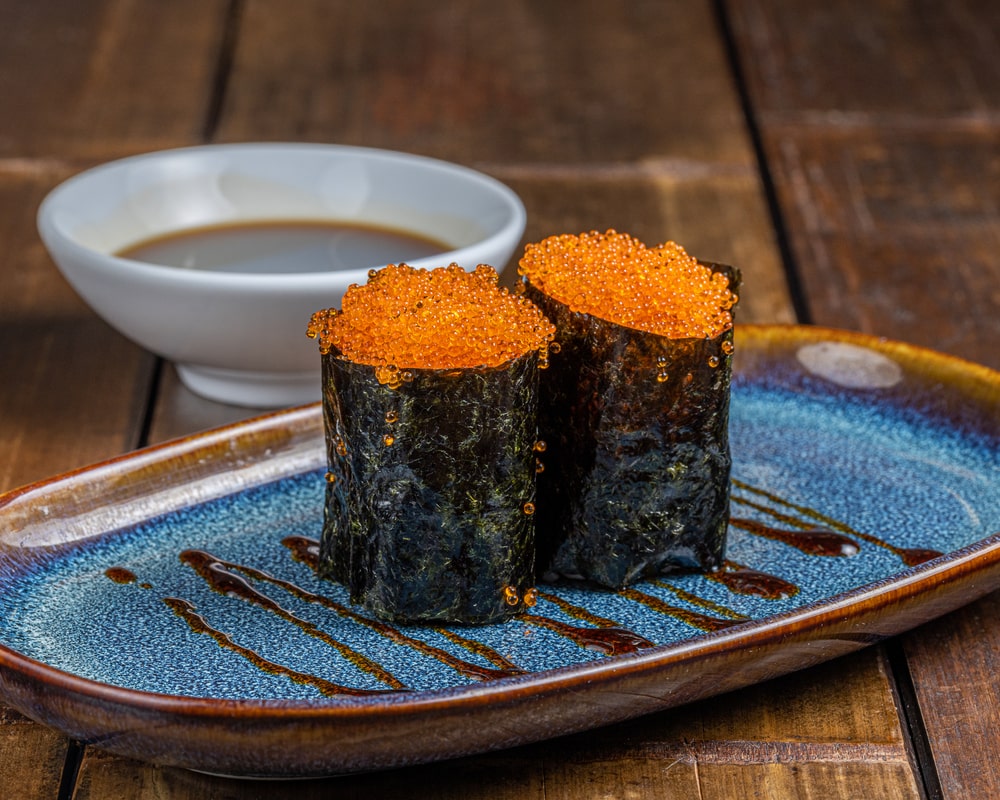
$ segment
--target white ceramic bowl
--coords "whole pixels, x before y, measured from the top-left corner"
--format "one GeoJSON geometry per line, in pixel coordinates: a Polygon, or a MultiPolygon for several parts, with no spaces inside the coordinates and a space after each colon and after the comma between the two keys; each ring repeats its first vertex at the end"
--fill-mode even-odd
{"type": "Polygon", "coordinates": [[[81,173],[52,190],[37,212],[40,236],[63,275],[89,305],[119,331],[142,346],[175,362],[182,380],[194,392],[219,401],[258,407],[284,406],[319,400],[319,356],[316,344],[304,335],[313,311],[339,305],[343,293],[351,283],[364,283],[372,264],[349,270],[288,274],[250,274],[191,270],[150,264],[114,256],[123,249],[161,235],[208,226],[282,220],[336,221],[397,229],[443,242],[454,249],[430,258],[407,260],[412,266],[433,267],[455,262],[470,270],[482,262],[503,270],[521,239],[526,220],[523,204],[508,187],[477,171],[429,158],[344,145],[274,144],[213,145],[172,150],[126,158],[81,173]]]}

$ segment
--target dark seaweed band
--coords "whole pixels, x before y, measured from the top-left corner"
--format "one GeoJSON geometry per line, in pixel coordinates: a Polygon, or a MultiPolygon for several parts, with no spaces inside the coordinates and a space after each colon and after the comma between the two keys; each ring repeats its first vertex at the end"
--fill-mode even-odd
{"type": "MultiPolygon", "coordinates": [[[[543,472],[538,476],[537,531],[539,567],[549,575],[588,580],[607,587],[619,588],[643,578],[675,570],[712,570],[722,564],[729,516],[729,483],[731,463],[728,436],[729,399],[733,329],[711,339],[670,339],[571,311],[568,307],[527,284],[527,294],[557,326],[558,353],[553,355],[542,383],[539,413],[539,435],[547,444],[543,472]]],[[[731,267],[708,264],[729,278],[731,292],[739,292],[740,273],[731,267]]]]}
{"type": "Polygon", "coordinates": [[[525,597],[534,585],[534,517],[535,469],[533,447],[537,434],[538,353],[534,351],[501,367],[452,370],[411,370],[412,379],[393,389],[377,381],[372,366],[355,364],[332,353],[322,356],[325,423],[329,468],[319,572],[348,586],[353,600],[380,617],[400,622],[421,621],[484,623],[500,620],[525,608],[525,597]]]}

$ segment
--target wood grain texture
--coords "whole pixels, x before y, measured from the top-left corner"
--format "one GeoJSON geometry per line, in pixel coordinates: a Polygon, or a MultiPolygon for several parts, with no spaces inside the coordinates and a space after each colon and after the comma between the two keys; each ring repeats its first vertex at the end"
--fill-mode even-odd
{"type": "Polygon", "coordinates": [[[0,30],[0,115],[6,121],[0,134],[0,157],[35,158],[106,158],[146,150],[200,143],[213,93],[219,46],[228,14],[227,0],[178,0],[167,3],[150,0],[49,0],[43,3],[4,2],[0,30]]]}
{"type": "MultiPolygon", "coordinates": [[[[893,759],[900,759],[905,751],[905,741],[900,727],[890,686],[889,669],[879,648],[870,648],[815,667],[693,705],[678,714],[667,713],[634,722],[632,731],[652,741],[695,743],[727,742],[744,744],[750,750],[753,742],[772,742],[783,746],[799,744],[834,750],[838,744],[872,747],[873,753],[893,753],[893,759]]],[[[705,752],[708,745],[700,745],[701,752],[705,752]]]]}
{"type": "Polygon", "coordinates": [[[807,764],[789,769],[786,765],[772,764],[756,767],[744,767],[729,765],[700,767],[699,771],[698,796],[781,798],[795,798],[799,800],[853,800],[857,798],[877,797],[881,800],[917,800],[921,796],[906,763],[858,764],[841,763],[807,764]]]}
{"type": "Polygon", "coordinates": [[[820,324],[861,330],[929,347],[1000,368],[1000,354],[993,343],[1000,338],[1000,264],[995,256],[1000,242],[1000,138],[962,132],[887,132],[880,129],[834,131],[781,128],[773,131],[773,170],[792,232],[791,236],[813,320],[820,324]]]}
{"type": "Polygon", "coordinates": [[[994,256],[1000,240],[1000,94],[996,59],[983,61],[999,30],[997,4],[972,0],[946,4],[874,2],[849,14],[846,2],[807,7],[776,0],[729,4],[751,100],[812,317],[816,323],[857,329],[925,345],[999,368],[1000,354],[992,344],[1000,333],[1000,264],[994,256]]]}
{"type": "Polygon", "coordinates": [[[891,123],[934,129],[941,117],[955,117],[970,125],[995,123],[1000,106],[1000,64],[996,57],[1000,32],[1000,7],[991,0],[954,0],[945,4],[929,0],[876,0],[859,5],[855,0],[803,3],[792,0],[726,0],[726,10],[739,29],[740,48],[752,81],[754,109],[766,120],[788,116],[799,123],[812,120],[821,125],[891,123]]]}
{"type": "Polygon", "coordinates": [[[996,677],[1000,669],[1000,594],[996,594],[919,629],[903,638],[903,642],[923,721],[929,732],[930,743],[944,798],[977,798],[997,796],[1000,779],[996,756],[998,749],[996,732],[1000,729],[1000,691],[996,677]]]}
{"type": "Polygon", "coordinates": [[[38,798],[57,798],[69,744],[67,739],[59,733],[30,721],[16,712],[0,705],[0,797],[27,800],[38,798]]]}
{"type": "Polygon", "coordinates": [[[175,800],[285,797],[292,791],[303,800],[324,797],[335,791],[338,798],[457,798],[483,800],[493,798],[670,797],[726,798],[759,796],[770,797],[854,798],[866,795],[863,788],[880,787],[879,797],[919,798],[887,684],[888,678],[878,650],[870,650],[746,690],[607,728],[501,752],[400,770],[306,782],[253,782],[205,777],[181,770],[158,768],[88,749],[80,771],[77,800],[117,796],[171,798],[175,800]],[[846,700],[863,698],[873,705],[846,700]]]}
{"type": "Polygon", "coordinates": [[[34,215],[41,198],[67,172],[4,170],[0,164],[0,279],[5,287],[0,297],[0,456],[0,492],[124,452],[135,447],[147,393],[151,358],[98,319],[82,302],[57,271],[34,232],[34,215]]]}
{"type": "MultiPolygon", "coordinates": [[[[810,313],[818,323],[861,330],[921,344],[998,368],[1000,359],[995,345],[1000,329],[1000,263],[995,257],[1000,240],[997,182],[1000,163],[1000,63],[996,58],[1000,7],[985,0],[962,0],[952,3],[838,2],[809,6],[774,0],[727,4],[750,97],[810,313]]],[[[946,798],[1000,797],[1000,766],[995,758],[983,758],[983,747],[995,751],[1000,704],[994,685],[1000,662],[1000,627],[997,623],[998,597],[993,596],[903,637],[904,649],[920,707],[917,727],[925,726],[935,765],[927,767],[930,788],[946,798]]]]}
{"type": "Polygon", "coordinates": [[[128,771],[112,757],[90,754],[82,767],[75,800],[91,800],[117,796],[170,798],[174,800],[275,800],[292,796],[306,800],[335,796],[344,800],[435,798],[459,800],[568,800],[575,798],[633,798],[637,800],[652,797],[705,798],[813,798],[817,800],[848,800],[875,796],[889,800],[918,800],[920,796],[906,763],[891,756],[872,764],[870,752],[865,752],[863,761],[851,762],[839,751],[830,753],[828,760],[810,761],[801,750],[785,750],[758,761],[697,761],[691,748],[679,748],[658,758],[615,757],[587,759],[536,756],[529,760],[515,757],[478,758],[401,771],[296,783],[281,782],[251,783],[144,766],[128,771]]]}
{"type": "Polygon", "coordinates": [[[233,71],[218,131],[219,140],[290,138],[401,149],[474,164],[478,162],[610,165],[656,157],[703,163],[751,165],[752,160],[722,49],[718,46],[710,4],[642,0],[618,5],[601,2],[443,2],[414,5],[403,0],[382,1],[377,10],[348,0],[288,0],[280,4],[249,0],[242,15],[233,71]]]}

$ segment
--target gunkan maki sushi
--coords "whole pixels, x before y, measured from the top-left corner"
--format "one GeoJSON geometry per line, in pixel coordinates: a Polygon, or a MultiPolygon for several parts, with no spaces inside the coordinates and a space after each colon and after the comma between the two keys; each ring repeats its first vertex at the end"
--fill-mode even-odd
{"type": "Polygon", "coordinates": [[[370,272],[367,284],[347,290],[340,309],[314,313],[308,333],[319,340],[322,357],[323,406],[329,467],[320,554],[320,573],[349,587],[351,598],[379,617],[397,622],[487,623],[503,619],[534,604],[534,513],[536,464],[538,368],[555,328],[532,303],[499,287],[495,270],[483,265],[471,273],[455,265],[426,271],[401,264],[370,272]]]}
{"type": "Polygon", "coordinates": [[[722,565],[728,526],[731,458],[728,437],[729,394],[733,345],[733,312],[741,276],[732,267],[698,262],[674,242],[651,248],[625,233],[611,232],[555,236],[527,246],[519,265],[525,293],[558,326],[550,366],[542,382],[539,417],[540,438],[547,444],[538,481],[538,565],[550,577],[582,579],[617,589],[646,577],[677,570],[712,570],[722,565]]]}

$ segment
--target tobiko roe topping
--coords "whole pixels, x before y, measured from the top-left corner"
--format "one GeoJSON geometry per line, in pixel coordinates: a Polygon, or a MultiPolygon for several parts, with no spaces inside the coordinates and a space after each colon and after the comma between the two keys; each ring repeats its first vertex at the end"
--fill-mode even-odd
{"type": "Polygon", "coordinates": [[[576,312],[584,313],[631,328],[671,338],[713,338],[733,326],[732,308],[739,298],[730,290],[728,278],[700,263],[674,241],[650,248],[630,235],[609,230],[604,233],[594,231],[577,235],[568,234],[552,236],[527,246],[519,264],[519,273],[538,289],[576,312]]]}
{"type": "Polygon", "coordinates": [[[318,341],[323,355],[333,350],[352,362],[375,366],[380,382],[391,383],[398,377],[394,373],[412,369],[452,369],[500,366],[530,351],[540,351],[543,361],[556,329],[530,301],[498,286],[498,275],[493,268],[482,264],[470,273],[456,264],[428,270],[401,264],[370,271],[366,285],[353,285],[345,293],[340,310],[328,309],[314,313],[306,333],[318,341]]]}

